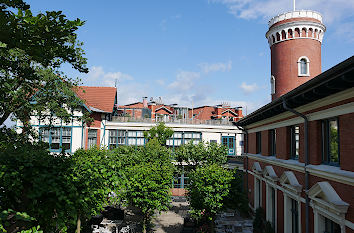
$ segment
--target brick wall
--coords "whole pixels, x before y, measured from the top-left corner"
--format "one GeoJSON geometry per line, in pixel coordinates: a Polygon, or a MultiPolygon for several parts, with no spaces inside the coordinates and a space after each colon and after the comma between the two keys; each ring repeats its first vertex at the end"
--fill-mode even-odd
{"type": "Polygon", "coordinates": [[[290,155],[290,131],[289,127],[282,127],[276,129],[276,157],[280,159],[289,159],[290,155]]]}
{"type": "Polygon", "coordinates": [[[354,113],[349,113],[351,114],[347,114],[339,116],[339,126],[340,148],[340,163],[341,169],[345,170],[352,171],[354,172],[354,160],[353,162],[354,156],[354,113]]]}
{"type": "Polygon", "coordinates": [[[249,133],[248,136],[249,140],[248,144],[249,142],[249,153],[255,154],[257,153],[256,148],[256,133],[249,133]]]}
{"type": "Polygon", "coordinates": [[[270,156],[271,155],[270,138],[270,131],[268,130],[266,130],[261,132],[261,136],[262,140],[261,141],[262,143],[261,154],[266,156],[270,156]]]}

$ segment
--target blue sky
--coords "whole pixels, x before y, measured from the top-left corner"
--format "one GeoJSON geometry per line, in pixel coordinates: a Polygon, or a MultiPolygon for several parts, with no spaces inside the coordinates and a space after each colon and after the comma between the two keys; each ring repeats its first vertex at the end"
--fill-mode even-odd
{"type": "MultiPolygon", "coordinates": [[[[81,74],[66,66],[62,69],[69,77],[80,77],[84,85],[95,86],[114,86],[114,81],[118,79],[118,103],[124,104],[141,100],[143,96],[154,97],[161,97],[165,104],[177,104],[187,106],[214,105],[225,101],[233,106],[247,106],[248,113],[270,101],[270,51],[265,35],[268,21],[272,16],[292,9],[292,0],[168,0],[121,0],[117,1],[65,0],[56,1],[40,0],[28,1],[33,12],[37,13],[49,10],[62,10],[70,19],[79,18],[87,22],[78,32],[79,40],[84,42],[84,48],[88,60],[89,74],[81,74]]],[[[353,55],[354,47],[354,1],[338,0],[297,0],[297,8],[316,10],[323,14],[325,24],[327,28],[322,46],[322,70],[324,71],[353,55]]]]}

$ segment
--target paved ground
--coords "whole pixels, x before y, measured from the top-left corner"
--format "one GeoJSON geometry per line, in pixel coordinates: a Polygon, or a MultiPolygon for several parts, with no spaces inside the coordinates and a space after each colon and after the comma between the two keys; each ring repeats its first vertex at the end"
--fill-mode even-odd
{"type": "Polygon", "coordinates": [[[182,201],[174,202],[176,201],[172,202],[172,208],[168,211],[162,212],[154,221],[155,226],[154,228],[154,232],[157,233],[180,233],[183,227],[184,218],[187,214],[187,211],[189,207],[187,202],[186,201],[180,202],[182,201]]]}

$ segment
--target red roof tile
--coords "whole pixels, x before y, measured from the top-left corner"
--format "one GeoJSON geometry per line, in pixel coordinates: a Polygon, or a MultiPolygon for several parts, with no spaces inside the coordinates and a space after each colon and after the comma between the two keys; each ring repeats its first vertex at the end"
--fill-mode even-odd
{"type": "MultiPolygon", "coordinates": [[[[80,86],[75,90],[77,94],[81,99],[85,101],[85,104],[92,108],[92,107],[100,110],[106,112],[112,112],[113,110],[115,100],[116,92],[116,88],[114,87],[98,87],[80,86]]],[[[95,111],[94,108],[93,111],[95,111]]]]}

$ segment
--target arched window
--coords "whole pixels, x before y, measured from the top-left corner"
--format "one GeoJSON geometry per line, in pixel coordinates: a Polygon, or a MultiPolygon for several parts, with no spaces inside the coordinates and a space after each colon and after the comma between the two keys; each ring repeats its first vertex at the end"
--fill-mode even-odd
{"type": "Polygon", "coordinates": [[[299,58],[298,63],[298,76],[308,76],[310,75],[309,70],[309,62],[310,62],[308,58],[304,56],[303,56],[299,58]]]}
{"type": "Polygon", "coordinates": [[[275,78],[272,74],[271,78],[270,83],[271,81],[271,94],[275,94],[275,78]]]}

